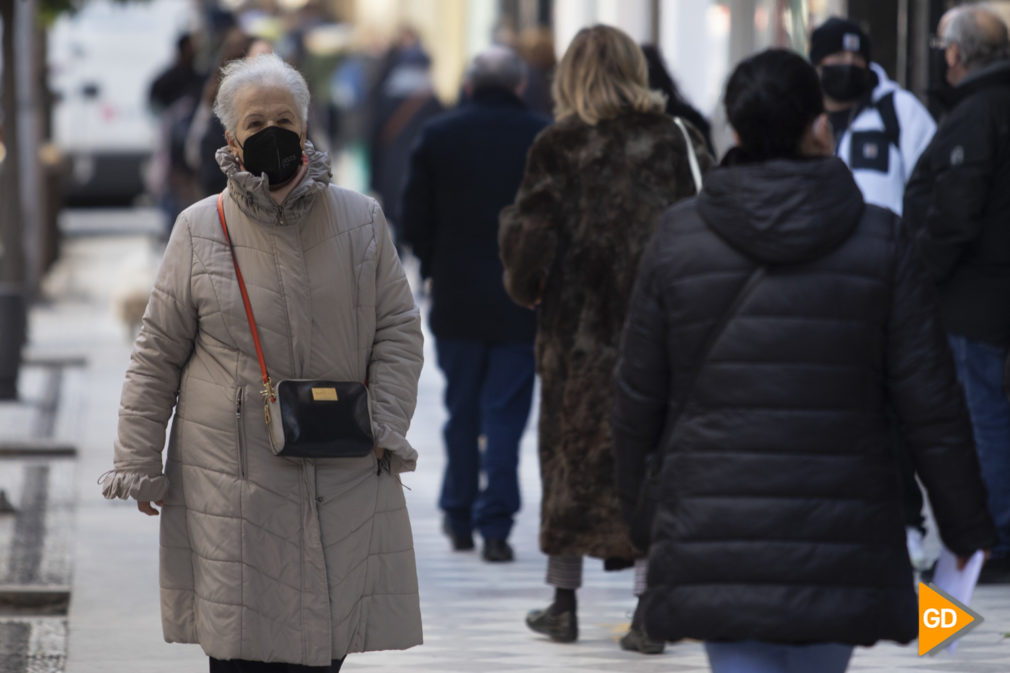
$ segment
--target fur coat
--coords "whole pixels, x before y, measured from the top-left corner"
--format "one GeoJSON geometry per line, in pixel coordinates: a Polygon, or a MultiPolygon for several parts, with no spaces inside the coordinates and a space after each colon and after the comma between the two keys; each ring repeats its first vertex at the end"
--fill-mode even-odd
{"type": "MultiPolygon", "coordinates": [[[[517,304],[530,307],[539,302],[536,359],[542,385],[539,438],[542,496],[540,547],[548,555],[585,555],[606,559],[633,559],[643,555],[632,544],[616,497],[610,419],[612,381],[626,309],[640,256],[654,232],[658,215],[674,202],[695,192],[687,157],[685,138],[670,117],[660,113],[630,112],[591,126],[573,118],[561,121],[541,132],[530,151],[526,172],[514,204],[503,210],[500,219],[499,242],[507,292],[517,304]]],[[[699,133],[691,139],[704,169],[712,164],[699,133]]]]}

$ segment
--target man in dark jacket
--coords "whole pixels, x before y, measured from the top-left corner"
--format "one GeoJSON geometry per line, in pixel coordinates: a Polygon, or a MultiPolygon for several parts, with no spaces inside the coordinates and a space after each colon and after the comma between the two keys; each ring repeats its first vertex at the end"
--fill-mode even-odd
{"type": "Polygon", "coordinates": [[[445,530],[457,550],[473,548],[472,530],[478,530],[484,540],[483,557],[489,561],[511,561],[514,554],[506,541],[520,505],[517,471],[518,447],[530,410],[534,375],[533,340],[535,332],[535,313],[515,306],[505,294],[497,242],[498,212],[513,200],[524,172],[527,151],[539,131],[550,121],[525,109],[518,96],[523,84],[523,64],[512,51],[503,47],[493,47],[475,58],[464,86],[469,99],[457,109],[434,119],[425,126],[412,155],[402,206],[402,233],[421,263],[421,274],[432,282],[430,326],[435,338],[439,365],[446,378],[445,402],[450,416],[443,431],[448,457],[439,505],[445,512],[445,530]],[[481,463],[487,478],[485,489],[479,490],[481,463]],[[486,442],[481,459],[478,439],[483,436],[486,442]]]}
{"type": "Polygon", "coordinates": [[[401,223],[400,202],[410,153],[425,123],[445,110],[434,93],[431,69],[431,60],[415,37],[404,37],[405,43],[395,46],[390,53],[388,69],[379,83],[372,111],[369,135],[370,187],[379,197],[385,214],[390,223],[398,251],[403,237],[401,223]]]}
{"type": "Polygon", "coordinates": [[[939,289],[943,318],[972,417],[976,446],[988,490],[989,504],[1001,538],[982,574],[981,582],[1010,582],[1010,405],[1004,392],[1003,368],[1010,346],[1010,164],[1010,67],[1007,28],[997,15],[981,6],[955,7],[942,17],[938,30],[947,68],[946,79],[953,87],[953,106],[922,156],[905,193],[905,217],[914,235],[916,248],[939,289]]]}
{"type": "Polygon", "coordinates": [[[187,95],[197,95],[204,79],[196,70],[194,64],[196,53],[196,49],[191,35],[187,33],[179,37],[176,43],[176,60],[169,67],[159,74],[151,86],[149,92],[149,102],[159,113],[165,111],[176,101],[187,95]]]}
{"type": "Polygon", "coordinates": [[[613,429],[619,495],[628,514],[634,513],[649,453],[661,455],[645,604],[646,630],[653,639],[703,638],[713,663],[735,648],[748,657],[763,658],[762,649],[822,660],[794,670],[843,671],[853,645],[869,645],[883,638],[908,643],[917,633],[917,605],[904,537],[901,496],[889,443],[887,407],[893,408],[925,485],[945,544],[962,558],[989,547],[996,537],[986,506],[968,418],[932,295],[895,214],[865,203],[847,167],[836,157],[815,71],[799,55],[775,49],[744,61],[730,79],[726,96],[727,114],[742,143],[736,160],[708,174],[700,195],[666,211],[642,260],[626,320],[615,383],[613,429]],[[814,644],[805,655],[793,648],[814,644]]]}

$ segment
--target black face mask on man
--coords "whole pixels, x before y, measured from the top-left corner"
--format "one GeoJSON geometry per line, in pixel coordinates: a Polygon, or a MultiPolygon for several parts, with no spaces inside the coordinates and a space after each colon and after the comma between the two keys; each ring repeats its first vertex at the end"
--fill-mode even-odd
{"type": "Polygon", "coordinates": [[[946,58],[946,47],[930,47],[929,54],[929,83],[927,93],[931,102],[941,109],[946,110],[952,106],[956,89],[947,81],[947,72],[949,68],[946,58]]]}
{"type": "Polygon", "coordinates": [[[266,175],[270,185],[275,186],[285,183],[297,172],[302,160],[301,140],[298,133],[275,126],[268,127],[247,138],[244,145],[240,145],[243,151],[243,166],[249,172],[255,175],[266,175]]]}
{"type": "Polygon", "coordinates": [[[867,69],[856,65],[847,64],[845,65],[825,65],[821,67],[821,83],[825,94],[835,101],[844,102],[857,100],[870,91],[876,84],[874,75],[867,69]]]}

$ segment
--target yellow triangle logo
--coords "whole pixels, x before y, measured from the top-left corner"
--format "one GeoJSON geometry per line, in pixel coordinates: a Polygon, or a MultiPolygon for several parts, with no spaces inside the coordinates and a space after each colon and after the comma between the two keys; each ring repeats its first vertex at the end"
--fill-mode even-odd
{"type": "Polygon", "coordinates": [[[972,627],[983,621],[981,615],[934,586],[919,582],[919,626],[918,649],[919,655],[932,654],[964,634],[972,627]]]}

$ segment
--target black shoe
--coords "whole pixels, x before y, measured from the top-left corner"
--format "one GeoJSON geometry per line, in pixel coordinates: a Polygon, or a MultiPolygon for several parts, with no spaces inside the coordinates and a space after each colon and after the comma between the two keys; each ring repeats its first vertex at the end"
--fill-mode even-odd
{"type": "Polygon", "coordinates": [[[442,525],[442,531],[450,540],[454,551],[466,551],[473,550],[475,546],[472,534],[460,535],[453,530],[447,518],[444,518],[442,525]]]}
{"type": "Polygon", "coordinates": [[[514,554],[512,549],[506,540],[498,538],[486,538],[482,554],[484,559],[489,562],[510,562],[514,560],[514,554]]]}
{"type": "Polygon", "coordinates": [[[1001,557],[997,558],[992,558],[983,564],[978,581],[979,585],[1010,584],[1010,557],[1001,557]]]}
{"type": "Polygon", "coordinates": [[[555,642],[569,643],[577,641],[578,631],[577,619],[574,611],[568,611],[555,615],[545,609],[530,611],[526,618],[526,625],[535,632],[549,636],[555,642]]]}
{"type": "Polygon", "coordinates": [[[620,639],[620,645],[623,650],[635,651],[645,654],[660,654],[664,652],[665,647],[665,643],[661,641],[652,640],[643,630],[632,626],[628,633],[620,639]]]}

